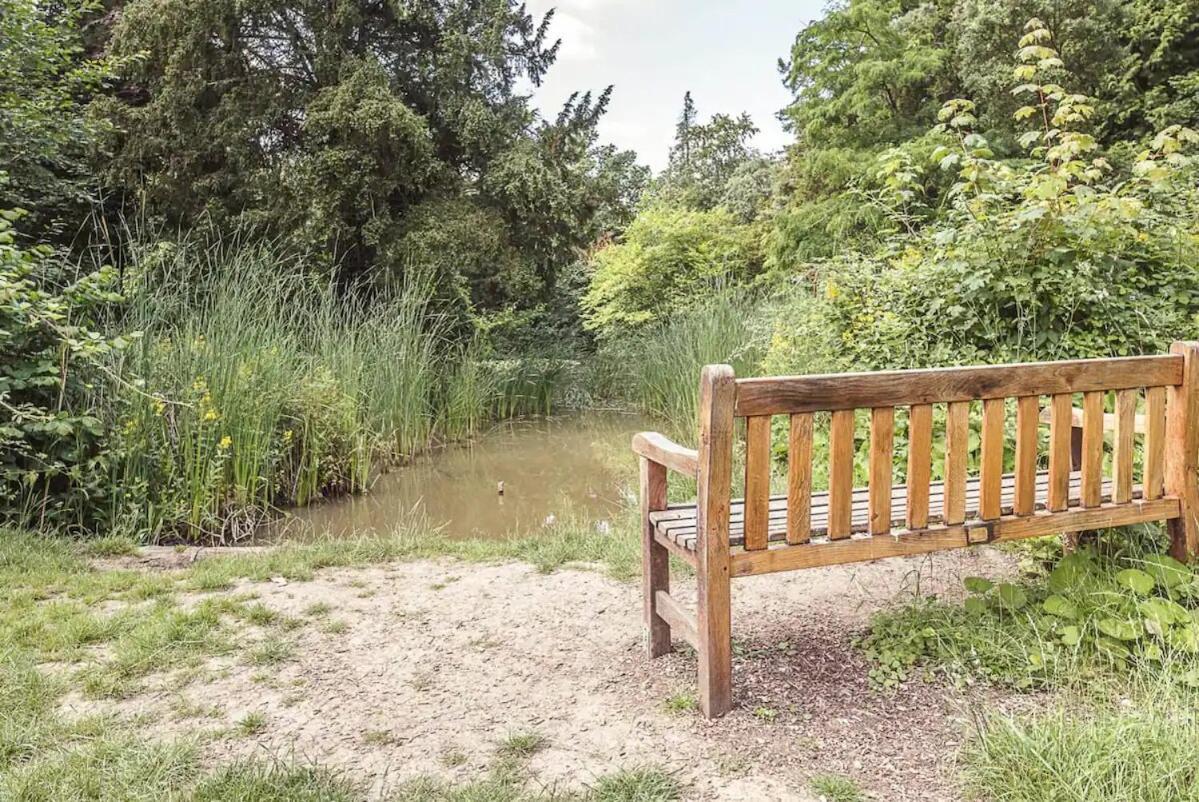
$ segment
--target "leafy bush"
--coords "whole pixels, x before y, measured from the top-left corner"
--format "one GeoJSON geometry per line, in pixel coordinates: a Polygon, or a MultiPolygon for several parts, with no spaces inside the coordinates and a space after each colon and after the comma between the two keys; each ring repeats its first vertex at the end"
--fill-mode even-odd
{"type": "Polygon", "coordinates": [[[1185,151],[1199,141],[1196,132],[1177,126],[1165,129],[1139,154],[1131,177],[1116,177],[1091,136],[1082,132],[1095,110],[1087,97],[1069,93],[1051,81],[1057,59],[1045,29],[1034,20],[1022,44],[1018,92],[1029,98],[1016,117],[1037,123],[1021,140],[1031,158],[1022,162],[997,161],[984,137],[972,131],[976,113],[970,101],[950,101],[942,111],[936,133],[944,138],[935,161],[956,178],[947,193],[948,207],[933,223],[916,229],[903,224],[924,188],[908,160],[891,158],[881,166],[889,174],[898,233],[877,256],[845,255],[815,267],[806,293],[780,317],[769,363],[777,369],[821,360],[859,369],[1157,352],[1193,328],[1199,309],[1199,192],[1195,187],[1199,166],[1185,151]]]}
{"type": "Polygon", "coordinates": [[[861,644],[874,665],[871,677],[880,686],[892,687],[919,668],[967,681],[979,677],[1020,688],[1054,683],[1085,682],[1097,676],[1123,674],[1134,668],[1152,671],[1168,666],[1176,681],[1199,688],[1199,571],[1160,553],[1131,553],[1118,557],[1103,557],[1088,548],[1064,556],[1042,581],[1027,583],[995,583],[977,576],[964,580],[969,595],[961,605],[925,601],[879,617],[861,644]]]}
{"type": "Polygon", "coordinates": [[[626,231],[623,241],[602,247],[592,258],[593,278],[582,300],[586,326],[606,336],[660,321],[696,305],[721,284],[735,284],[751,278],[761,265],[760,242],[756,227],[743,225],[727,210],[696,211],[656,205],[640,214],[626,231]]]}
{"type": "Polygon", "coordinates": [[[108,267],[67,283],[68,272],[49,246],[22,247],[17,242],[13,223],[22,215],[3,211],[0,215],[0,514],[7,520],[27,524],[88,524],[94,505],[110,493],[107,474],[111,454],[106,451],[104,423],[87,407],[87,398],[92,387],[103,378],[103,366],[109,357],[128,344],[128,337],[105,337],[95,329],[98,310],[121,299],[114,290],[116,273],[108,267]]]}

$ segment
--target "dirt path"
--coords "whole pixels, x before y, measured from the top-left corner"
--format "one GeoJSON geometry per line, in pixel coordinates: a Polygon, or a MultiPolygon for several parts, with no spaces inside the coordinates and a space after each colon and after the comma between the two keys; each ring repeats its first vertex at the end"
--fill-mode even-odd
{"type": "MultiPolygon", "coordinates": [[[[232,658],[215,663],[204,679],[179,688],[167,679],[141,696],[117,704],[123,712],[149,713],[163,732],[195,732],[197,727],[229,728],[252,712],[264,715],[262,732],[247,738],[213,739],[218,756],[256,751],[313,759],[366,779],[379,797],[404,780],[423,774],[466,779],[485,771],[499,741],[514,732],[536,730],[549,740],[530,765],[539,781],[573,788],[607,772],[655,763],[677,772],[691,799],[806,800],[809,777],[827,772],[849,776],[881,800],[957,800],[952,769],[956,748],[967,731],[971,706],[1008,703],[991,692],[976,697],[916,682],[890,696],[869,690],[863,661],[850,644],[872,613],[913,592],[956,594],[962,576],[1011,574],[1011,562],[994,550],[970,550],[923,558],[751,578],[734,582],[735,710],[721,722],[707,723],[692,712],[668,712],[663,701],[672,694],[693,692],[695,660],[687,647],[650,665],[642,656],[639,588],[583,569],[540,574],[521,564],[485,565],[432,561],[320,572],[314,582],[243,583],[230,593],[255,593],[271,610],[321,621],[294,630],[295,657],[265,670],[232,658]],[[214,718],[199,720],[178,715],[181,704],[214,708],[214,718]]],[[[675,589],[689,603],[694,596],[689,582],[675,589]]]]}

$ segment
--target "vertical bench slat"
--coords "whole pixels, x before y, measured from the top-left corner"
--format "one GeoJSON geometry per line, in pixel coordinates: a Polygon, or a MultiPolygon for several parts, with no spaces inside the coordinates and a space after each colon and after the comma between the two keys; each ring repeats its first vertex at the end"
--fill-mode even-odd
{"type": "Polygon", "coordinates": [[[1104,392],[1094,391],[1083,393],[1083,433],[1081,470],[1082,474],[1081,487],[1081,503],[1083,507],[1095,507],[1101,504],[1104,412],[1103,408],[1104,392]]]}
{"type": "Polygon", "coordinates": [[[944,516],[946,524],[961,524],[965,519],[966,484],[969,441],[969,402],[952,402],[947,405],[946,436],[946,459],[944,489],[944,516]]]}
{"type": "Polygon", "coordinates": [[[829,465],[828,534],[831,539],[842,539],[850,536],[852,504],[854,449],[854,410],[839,410],[832,413],[829,438],[829,465]]]}
{"type": "Polygon", "coordinates": [[[746,418],[746,446],[744,524],[744,549],[749,550],[759,550],[767,547],[768,537],[771,460],[771,416],[763,415],[746,418]]]}
{"type": "Polygon", "coordinates": [[[985,520],[993,520],[1000,517],[1004,450],[1004,423],[1005,403],[1003,399],[986,399],[983,404],[980,481],[980,517],[985,520]]]}
{"type": "Polygon", "coordinates": [[[1015,495],[1013,508],[1014,514],[1022,516],[1031,515],[1035,510],[1035,499],[1038,444],[1039,396],[1024,396],[1017,400],[1017,410],[1015,462],[1015,495]]]}
{"type": "Polygon", "coordinates": [[[1048,511],[1061,511],[1067,509],[1071,466],[1072,398],[1070,394],[1053,394],[1051,401],[1049,472],[1049,481],[1047,507],[1048,511]]]}
{"type": "Polygon", "coordinates": [[[889,533],[891,528],[892,508],[894,411],[891,406],[871,409],[871,439],[869,465],[868,503],[869,511],[869,532],[873,535],[889,533]]]}
{"type": "Polygon", "coordinates": [[[1164,490],[1164,469],[1166,422],[1165,414],[1166,406],[1166,388],[1158,386],[1147,388],[1145,393],[1146,401],[1143,476],[1142,480],[1145,500],[1154,500],[1162,497],[1164,490]]]}
{"type": "Polygon", "coordinates": [[[810,539],[812,472],[811,450],[813,429],[813,417],[811,413],[797,413],[790,416],[788,451],[788,489],[787,542],[792,545],[806,543],[810,539]]]}
{"type": "Polygon", "coordinates": [[[1113,455],[1113,502],[1118,503],[1128,503],[1132,500],[1135,417],[1138,394],[1136,390],[1120,390],[1116,395],[1114,444],[1113,455]]]}
{"type": "Polygon", "coordinates": [[[920,529],[928,526],[931,470],[932,405],[913,405],[909,412],[909,445],[907,473],[906,524],[908,529],[920,529]]]}

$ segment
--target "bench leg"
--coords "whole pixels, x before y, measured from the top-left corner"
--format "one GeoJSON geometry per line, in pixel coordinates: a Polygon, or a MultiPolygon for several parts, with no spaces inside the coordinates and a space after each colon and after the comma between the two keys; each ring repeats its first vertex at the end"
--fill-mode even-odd
{"type": "Polygon", "coordinates": [[[649,658],[653,659],[671,651],[671,630],[669,624],[656,612],[656,591],[669,592],[669,555],[667,549],[654,539],[654,529],[649,519],[649,512],[665,509],[667,498],[667,476],[665,467],[642,457],[640,463],[640,491],[643,547],[642,551],[643,573],[644,615],[647,631],[647,648],[649,658]]]}
{"type": "Polygon", "coordinates": [[[732,656],[731,639],[730,581],[727,560],[721,565],[705,566],[701,560],[697,577],[698,603],[698,635],[699,645],[698,666],[699,700],[701,710],[706,718],[715,718],[724,715],[731,707],[732,656]]]}

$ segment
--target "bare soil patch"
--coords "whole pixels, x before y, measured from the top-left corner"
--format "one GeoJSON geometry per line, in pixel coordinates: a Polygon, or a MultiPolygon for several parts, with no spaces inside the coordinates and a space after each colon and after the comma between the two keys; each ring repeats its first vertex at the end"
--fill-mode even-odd
{"type": "MultiPolygon", "coordinates": [[[[502,739],[516,732],[537,731],[548,744],[532,758],[531,769],[541,783],[576,788],[606,773],[647,763],[676,771],[690,800],[809,800],[808,780],[819,773],[848,775],[880,800],[955,800],[954,756],[978,707],[1028,705],[1033,699],[912,682],[893,694],[870,690],[864,661],[851,644],[873,613],[919,592],[958,595],[962,575],[1007,576],[1015,571],[1011,560],[995,550],[979,549],[734,581],[734,711],[722,720],[707,723],[694,712],[670,712],[666,697],[694,692],[695,658],[687,647],[652,663],[643,657],[640,589],[585,569],[542,574],[522,564],[481,565],[445,560],[323,571],[308,582],[244,582],[226,593],[254,593],[269,609],[307,622],[286,634],[295,645],[289,658],[268,666],[250,664],[244,657],[223,658],[187,685],[163,676],[142,695],[102,707],[144,716],[161,735],[222,732],[207,743],[213,759],[262,752],[318,761],[365,780],[380,798],[402,781],[426,774],[465,780],[485,771],[502,739]],[[234,734],[249,714],[262,714],[258,732],[234,734]]],[[[695,592],[685,579],[673,591],[690,605],[695,592]]],[[[67,704],[89,713],[96,705],[72,698],[67,704]]]]}

